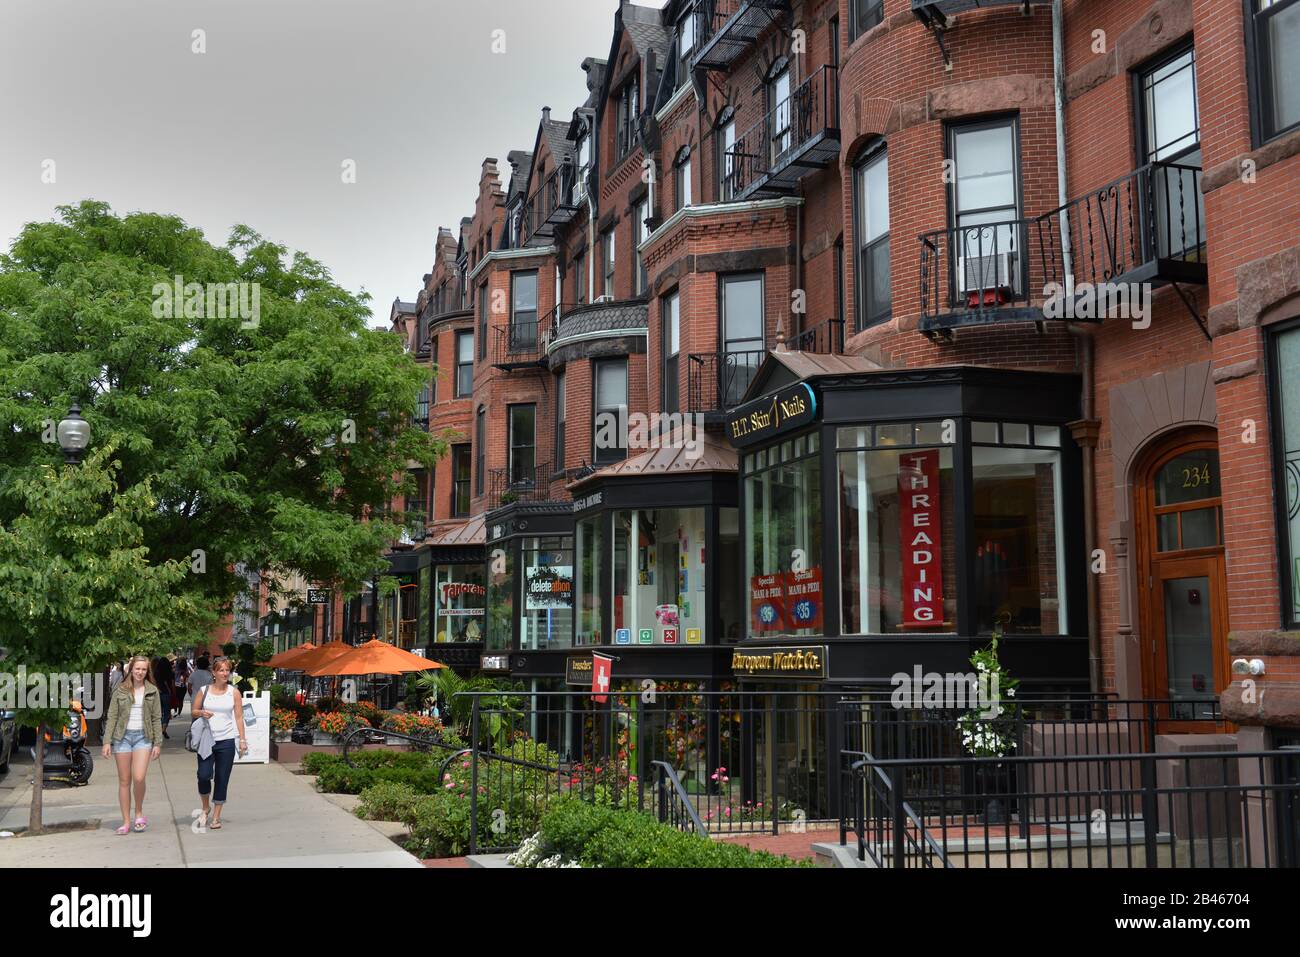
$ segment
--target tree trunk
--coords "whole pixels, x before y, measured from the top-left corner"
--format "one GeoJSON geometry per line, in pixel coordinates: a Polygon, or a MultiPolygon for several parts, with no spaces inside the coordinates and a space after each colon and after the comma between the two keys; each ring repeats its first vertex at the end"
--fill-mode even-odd
{"type": "Polygon", "coordinates": [[[43,802],[43,776],[45,723],[38,723],[36,731],[35,758],[35,766],[33,784],[33,790],[29,821],[29,833],[40,833],[43,828],[42,820],[43,802]]]}

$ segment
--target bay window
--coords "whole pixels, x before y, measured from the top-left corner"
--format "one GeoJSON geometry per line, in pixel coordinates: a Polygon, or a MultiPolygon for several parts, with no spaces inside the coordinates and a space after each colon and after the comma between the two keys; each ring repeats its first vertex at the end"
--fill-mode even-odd
{"type": "Polygon", "coordinates": [[[473,386],[474,356],[474,333],[465,331],[456,333],[456,374],[455,397],[460,398],[468,397],[472,394],[473,386]]]}
{"type": "Polygon", "coordinates": [[[802,636],[823,634],[821,475],[818,434],[812,432],[744,456],[744,499],[747,566],[745,571],[749,600],[749,634],[781,634],[802,636]]]}

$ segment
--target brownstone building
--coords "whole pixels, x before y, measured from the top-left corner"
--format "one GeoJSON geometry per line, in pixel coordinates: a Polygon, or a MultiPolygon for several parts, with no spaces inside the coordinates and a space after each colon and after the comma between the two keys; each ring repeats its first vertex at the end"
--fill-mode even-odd
{"type": "Polygon", "coordinates": [[[661,10],[621,4],[605,58],[584,60],[589,98],[568,114],[544,108],[530,151],[485,161],[473,215],[437,240],[434,266],[413,309],[395,303],[394,325],[439,371],[417,417],[454,434],[452,455],[420,480],[427,527],[395,561],[415,584],[413,643],[459,664],[509,672],[541,691],[563,689],[569,660],[599,647],[617,655],[615,678],[751,682],[732,662],[736,647],[819,647],[819,667],[796,688],[885,686],[898,671],[968,671],[967,657],[999,633],[1003,663],[1030,688],[1168,700],[1166,731],[1206,731],[1221,707],[1239,725],[1300,725],[1300,483],[1300,4],[1297,0],[932,0],[674,0],[661,10]],[[1262,659],[1269,705],[1246,704],[1233,680],[1234,659],[1262,659]]]}

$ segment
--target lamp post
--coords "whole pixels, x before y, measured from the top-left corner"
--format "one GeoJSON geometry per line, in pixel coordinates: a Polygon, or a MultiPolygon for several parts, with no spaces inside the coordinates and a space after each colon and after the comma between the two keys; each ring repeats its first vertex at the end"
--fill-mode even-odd
{"type": "Polygon", "coordinates": [[[56,433],[58,442],[65,455],[65,463],[75,465],[80,465],[83,451],[89,445],[92,433],[88,422],[81,416],[79,404],[74,402],[66,416],[58,424],[56,433]]]}

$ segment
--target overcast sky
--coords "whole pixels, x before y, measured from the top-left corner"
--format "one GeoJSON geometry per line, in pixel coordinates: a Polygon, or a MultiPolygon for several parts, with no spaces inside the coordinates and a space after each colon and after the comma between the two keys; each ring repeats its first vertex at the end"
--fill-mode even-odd
{"type": "Polygon", "coordinates": [[[0,246],[7,249],[25,223],[52,219],[55,206],[90,198],[106,201],[118,212],[144,210],[177,214],[220,246],[236,222],[325,262],[341,286],[371,292],[376,325],[387,318],[393,297],[413,300],[431,264],[438,225],[456,230],[461,217],[472,214],[481,160],[498,157],[506,185],[510,149],[531,150],[543,105],[564,117],[586,97],[583,57],[606,58],[617,0],[0,0],[0,246]],[[356,161],[356,184],[342,183],[342,163],[356,161]],[[44,161],[54,160],[55,183],[42,183],[44,161]],[[495,30],[504,30],[505,53],[492,52],[495,30]],[[198,29],[205,31],[206,53],[193,52],[198,29]]]}

